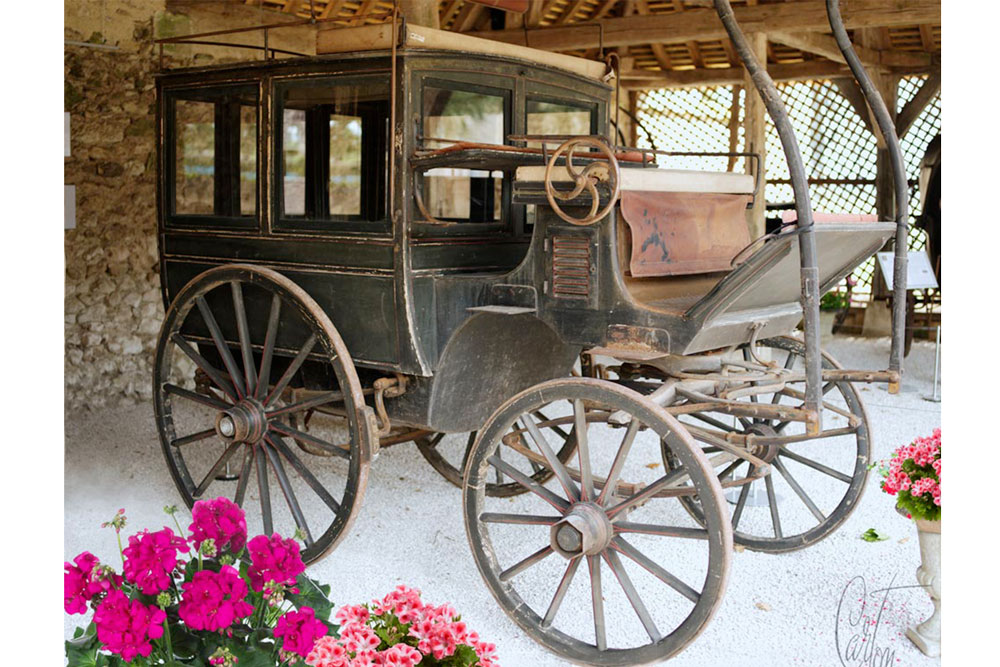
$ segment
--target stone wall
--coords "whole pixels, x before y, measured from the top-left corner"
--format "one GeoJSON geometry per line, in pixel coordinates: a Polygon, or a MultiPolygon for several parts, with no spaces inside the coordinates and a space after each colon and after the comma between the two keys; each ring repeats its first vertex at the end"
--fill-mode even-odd
{"type": "MultiPolygon", "coordinates": [[[[65,182],[76,186],[77,228],[65,232],[66,281],[65,286],[65,398],[67,410],[150,398],[152,357],[163,309],[160,297],[156,246],[153,48],[149,3],[119,3],[112,19],[76,21],[77,29],[67,19],[66,40],[106,43],[107,37],[98,30],[83,32],[89,27],[114,26],[118,51],[67,45],[65,51],[65,110],[71,113],[71,157],[65,158],[65,182]]],[[[92,7],[101,3],[81,3],[92,7]]]]}
{"type": "MultiPolygon", "coordinates": [[[[66,42],[89,42],[112,49],[65,44],[65,110],[71,113],[71,156],[65,159],[65,183],[76,186],[76,228],[65,231],[65,409],[95,408],[151,398],[152,362],[163,309],[159,288],[156,236],[155,96],[154,76],[160,65],[154,38],[274,22],[276,14],[232,5],[204,6],[178,5],[179,9],[164,0],[65,0],[64,9],[66,42]]],[[[175,46],[166,49],[168,65],[201,65],[260,57],[254,52],[207,47],[175,46]]],[[[311,29],[293,29],[271,36],[271,45],[304,53],[313,53],[315,37],[311,29]]]]}

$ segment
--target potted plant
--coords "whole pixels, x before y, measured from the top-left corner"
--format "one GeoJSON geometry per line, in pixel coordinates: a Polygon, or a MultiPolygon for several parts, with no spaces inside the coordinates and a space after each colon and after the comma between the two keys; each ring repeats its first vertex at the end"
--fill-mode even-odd
{"type": "Polygon", "coordinates": [[[925,654],[932,657],[940,656],[940,632],[941,628],[940,609],[941,585],[940,556],[941,524],[941,431],[936,428],[931,436],[918,438],[908,445],[898,448],[880,469],[883,479],[880,485],[883,491],[896,497],[896,510],[914,520],[917,527],[921,556],[921,564],[917,571],[917,581],[926,589],[935,607],[932,616],[922,623],[907,629],[906,635],[925,654]]]}
{"type": "Polygon", "coordinates": [[[820,330],[822,335],[827,335],[832,333],[837,320],[837,316],[842,312],[846,314],[847,310],[850,306],[850,292],[846,292],[835,291],[828,292],[821,297],[820,304],[820,330]]]}

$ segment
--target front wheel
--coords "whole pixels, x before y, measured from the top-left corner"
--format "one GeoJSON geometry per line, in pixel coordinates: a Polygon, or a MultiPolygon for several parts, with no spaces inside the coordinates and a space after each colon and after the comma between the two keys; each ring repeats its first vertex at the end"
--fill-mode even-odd
{"type": "Polygon", "coordinates": [[[665,659],[679,652],[704,630],[723,598],[732,549],[732,535],[720,486],[705,456],[682,425],[666,411],[634,391],[601,379],[570,378],[544,382],[511,398],[490,417],[476,438],[465,473],[463,495],[465,525],[476,564],[491,592],[508,615],[535,640],[567,660],[594,665],[635,665],[665,659]],[[551,473],[549,481],[540,483],[500,458],[501,447],[533,442],[532,460],[551,473]],[[485,491],[494,471],[500,471],[527,492],[514,498],[492,498],[485,491]],[[696,495],[706,516],[706,527],[696,527],[672,499],[682,495],[696,495]],[[571,430],[576,443],[576,456],[564,464],[557,455],[555,427],[571,430]],[[658,462],[663,442],[682,464],[680,469],[666,472],[658,462]],[[616,429],[607,418],[619,410],[631,416],[627,425],[616,429]],[[549,418],[543,422],[536,416],[541,410],[549,418]]]}
{"type": "Polygon", "coordinates": [[[356,514],[365,490],[373,440],[368,411],[351,357],[330,319],[312,298],[289,279],[270,269],[245,265],[229,265],[208,270],[188,282],[166,312],[156,351],[153,382],[155,414],[165,460],[182,498],[189,507],[202,498],[227,495],[240,505],[257,504],[261,512],[247,512],[248,528],[269,535],[276,531],[287,538],[298,532],[305,544],[301,557],[308,563],[326,554],[344,537],[356,514]],[[298,430],[299,421],[309,410],[321,407],[340,416],[336,426],[320,435],[298,430]],[[301,382],[306,369],[323,387],[301,400],[290,389],[301,382]]]}

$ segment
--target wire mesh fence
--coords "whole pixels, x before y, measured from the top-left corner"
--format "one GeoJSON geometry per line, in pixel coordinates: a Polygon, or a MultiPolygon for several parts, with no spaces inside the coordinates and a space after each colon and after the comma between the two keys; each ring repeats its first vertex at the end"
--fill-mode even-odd
{"type": "MultiPolygon", "coordinates": [[[[778,84],[796,134],[810,181],[810,196],[814,210],[829,213],[851,213],[872,214],[876,212],[876,169],[877,141],[855,109],[833,81],[804,81],[778,84]]],[[[669,151],[731,151],[730,146],[743,147],[743,115],[745,91],[740,85],[719,87],[650,91],[638,95],[636,113],[641,125],[638,134],[638,145],[669,151]]],[[[939,93],[926,107],[901,140],[910,188],[911,223],[921,213],[920,194],[917,183],[921,161],[931,140],[941,131],[941,101],[939,93]]],[[[793,201],[788,169],[776,130],[768,119],[767,130],[766,199],[770,207],[775,208],[793,201]]],[[[675,168],[744,171],[743,161],[717,157],[678,157],[663,157],[664,164],[675,168]]],[[[870,299],[875,264],[873,258],[856,269],[852,276],[854,301],[860,305],[870,299]]],[[[900,79],[897,98],[897,112],[917,93],[926,77],[914,76],[900,79]]],[[[925,233],[913,226],[910,236],[910,249],[924,249],[926,242],[925,233]]]]}

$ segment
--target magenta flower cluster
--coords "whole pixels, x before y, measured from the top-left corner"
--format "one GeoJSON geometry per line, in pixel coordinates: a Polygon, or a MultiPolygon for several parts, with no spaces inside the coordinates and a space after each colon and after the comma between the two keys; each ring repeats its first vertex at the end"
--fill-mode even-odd
{"type": "Polygon", "coordinates": [[[306,659],[306,664],[312,667],[415,667],[427,658],[430,664],[446,664],[462,645],[473,649],[476,662],[480,667],[498,667],[495,645],[481,640],[477,633],[469,631],[454,609],[448,604],[437,606],[423,603],[418,590],[400,586],[383,598],[368,605],[348,605],[340,608],[335,615],[335,620],[340,626],[338,637],[328,636],[318,639],[306,659]],[[384,641],[382,637],[394,637],[395,641],[384,641]]]}
{"type": "Polygon", "coordinates": [[[248,572],[253,590],[261,592],[270,581],[278,585],[292,585],[305,568],[301,558],[298,543],[291,539],[284,539],[276,533],[269,537],[262,535],[254,537],[246,544],[252,563],[248,572]]]}
{"type": "Polygon", "coordinates": [[[178,552],[188,553],[189,548],[185,540],[175,535],[171,529],[166,527],[162,530],[152,533],[147,530],[137,536],[129,536],[128,546],[123,550],[125,560],[123,571],[126,580],[137,585],[142,594],[155,595],[167,589],[172,581],[172,573],[178,565],[178,552]]]}
{"type": "Polygon", "coordinates": [[[120,590],[111,590],[94,612],[94,620],[97,630],[97,637],[107,650],[118,655],[126,662],[130,662],[137,656],[148,657],[152,650],[151,640],[159,639],[164,633],[163,624],[167,616],[164,611],[152,606],[148,606],[137,600],[131,600],[120,590]]]}
{"type": "Polygon", "coordinates": [[[82,614],[86,612],[88,602],[105,594],[114,588],[121,587],[122,578],[108,568],[101,566],[97,558],[88,552],[83,552],[74,559],[75,564],[65,563],[64,589],[65,593],[64,608],[68,614],[82,614]]]}
{"type": "Polygon", "coordinates": [[[227,551],[234,554],[243,549],[247,539],[247,527],[244,513],[240,507],[226,498],[220,497],[210,500],[196,502],[192,510],[192,522],[189,528],[191,535],[190,540],[196,550],[201,548],[203,542],[208,539],[212,539],[218,549],[227,551]]]}
{"type": "Polygon", "coordinates": [[[195,573],[190,581],[183,585],[184,592],[178,608],[179,616],[190,629],[214,631],[228,630],[236,620],[248,617],[254,610],[254,606],[245,600],[249,591],[246,583],[233,566],[223,565],[218,572],[203,570],[195,573]]]}

